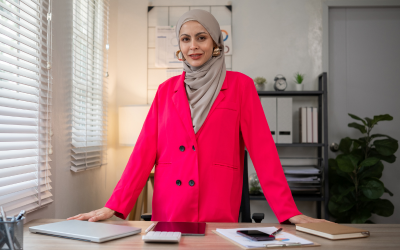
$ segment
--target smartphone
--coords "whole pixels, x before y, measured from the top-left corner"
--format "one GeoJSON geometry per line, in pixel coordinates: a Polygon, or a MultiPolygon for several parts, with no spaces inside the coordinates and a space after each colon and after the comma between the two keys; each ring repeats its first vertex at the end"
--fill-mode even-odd
{"type": "Polygon", "coordinates": [[[270,241],[275,240],[275,236],[262,232],[258,230],[241,230],[237,231],[237,233],[245,237],[254,241],[270,241]]]}

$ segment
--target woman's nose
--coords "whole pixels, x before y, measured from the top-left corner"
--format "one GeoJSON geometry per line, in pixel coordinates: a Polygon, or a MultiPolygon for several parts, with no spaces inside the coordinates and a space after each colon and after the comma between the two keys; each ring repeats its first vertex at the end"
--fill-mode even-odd
{"type": "Polygon", "coordinates": [[[190,46],[190,50],[191,48],[193,50],[198,48],[197,40],[196,42],[194,38],[191,42],[190,46]]]}

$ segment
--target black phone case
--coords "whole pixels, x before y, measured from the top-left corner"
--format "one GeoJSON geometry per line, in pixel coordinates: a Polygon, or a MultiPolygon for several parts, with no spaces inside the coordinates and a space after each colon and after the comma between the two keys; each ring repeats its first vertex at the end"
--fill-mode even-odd
{"type": "Polygon", "coordinates": [[[270,236],[254,237],[250,236],[246,234],[240,233],[242,232],[236,232],[239,234],[242,236],[243,236],[251,240],[256,241],[271,241],[275,240],[275,236],[270,235],[270,236]]]}

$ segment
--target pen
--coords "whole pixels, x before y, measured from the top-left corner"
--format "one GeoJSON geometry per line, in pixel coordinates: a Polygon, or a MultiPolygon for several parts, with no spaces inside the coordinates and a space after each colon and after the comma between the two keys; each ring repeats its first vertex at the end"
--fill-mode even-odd
{"type": "Polygon", "coordinates": [[[274,235],[278,234],[281,230],[282,231],[283,228],[280,228],[278,229],[274,232],[270,235],[276,236],[274,235]]]}
{"type": "Polygon", "coordinates": [[[276,244],[265,244],[264,247],[286,247],[295,246],[299,246],[302,244],[298,242],[292,242],[292,243],[276,244]]]}
{"type": "Polygon", "coordinates": [[[1,214],[3,218],[4,224],[4,226],[6,233],[9,243],[9,248],[12,250],[14,250],[13,242],[9,231],[7,227],[7,218],[2,206],[0,206],[1,214]]]}
{"type": "Polygon", "coordinates": [[[21,219],[24,215],[25,214],[25,210],[21,210],[17,217],[16,218],[17,221],[21,219]]]}
{"type": "Polygon", "coordinates": [[[145,233],[149,232],[155,225],[153,222],[145,231],[145,233]]]}

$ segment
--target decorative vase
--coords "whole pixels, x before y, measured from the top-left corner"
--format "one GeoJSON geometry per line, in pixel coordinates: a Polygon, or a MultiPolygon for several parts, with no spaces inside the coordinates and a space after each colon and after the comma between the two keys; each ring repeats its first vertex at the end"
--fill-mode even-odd
{"type": "Polygon", "coordinates": [[[296,82],[295,86],[297,91],[302,91],[303,90],[303,86],[305,85],[301,84],[297,84],[296,82]]]}
{"type": "Polygon", "coordinates": [[[258,91],[264,91],[265,89],[265,84],[264,83],[262,84],[255,84],[257,92],[258,91]]]}

